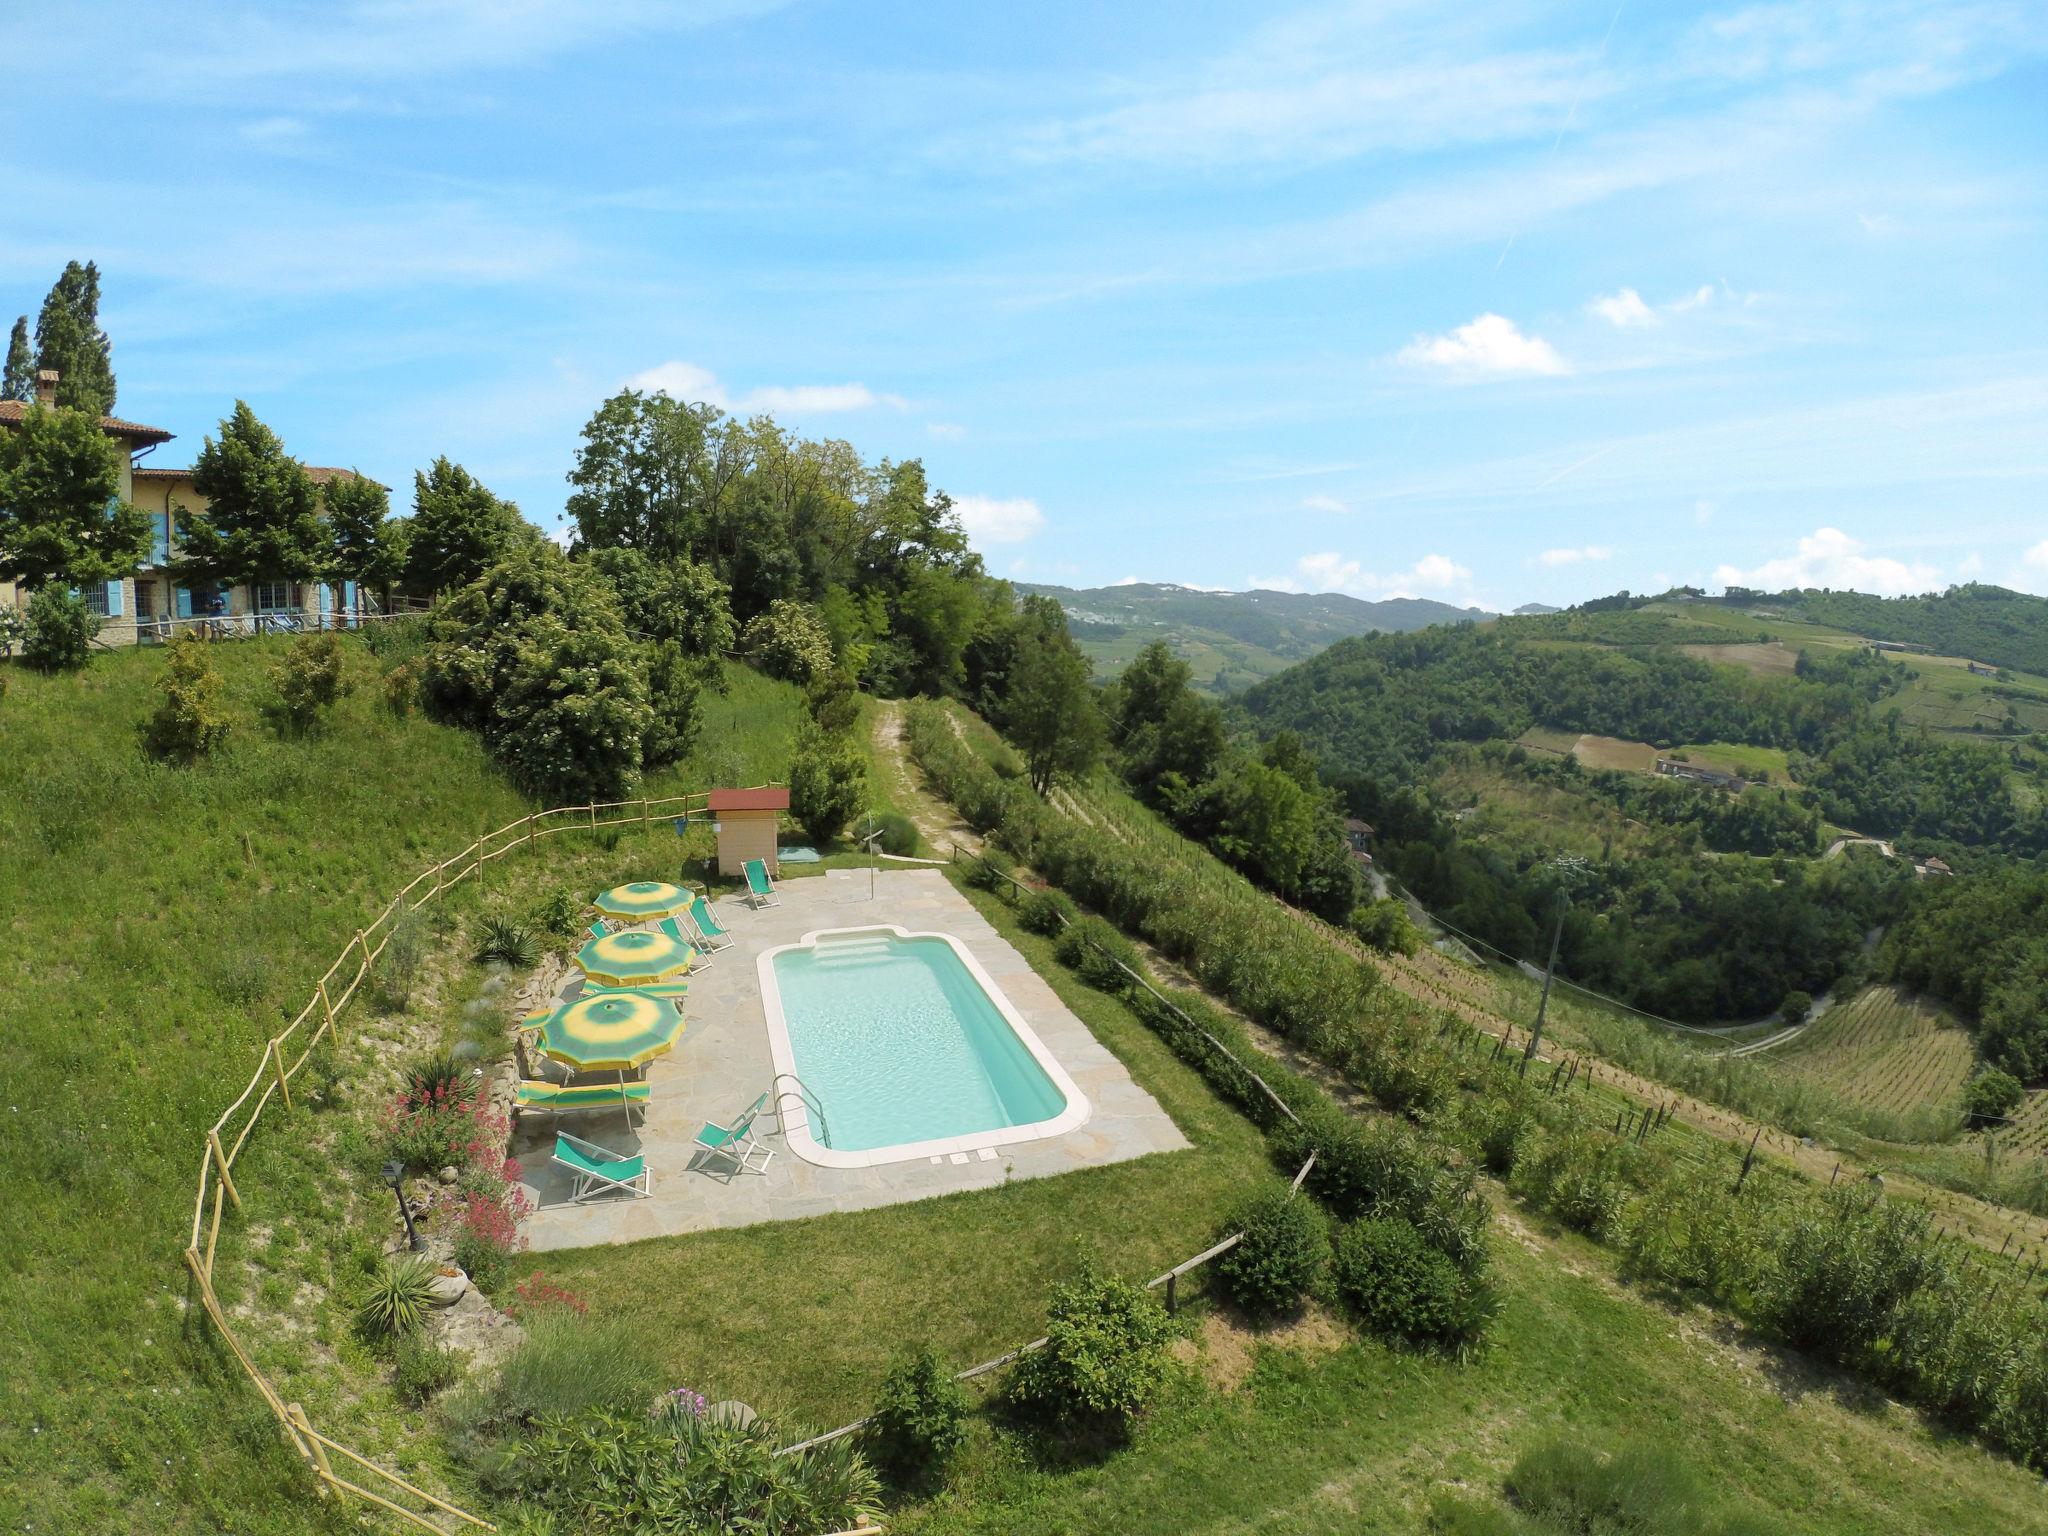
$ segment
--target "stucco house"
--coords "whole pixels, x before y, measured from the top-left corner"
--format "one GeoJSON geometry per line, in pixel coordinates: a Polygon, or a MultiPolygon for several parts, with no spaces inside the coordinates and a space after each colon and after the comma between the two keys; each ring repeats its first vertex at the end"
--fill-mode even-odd
{"type": "MultiPolygon", "coordinates": [[[[129,576],[89,586],[82,593],[90,607],[105,618],[99,637],[103,644],[119,646],[170,638],[177,620],[205,619],[210,616],[290,615],[296,617],[326,616],[329,623],[366,610],[369,600],[352,581],[332,584],[297,582],[256,583],[225,587],[177,582],[170,569],[177,547],[176,510],[181,506],[194,513],[206,510],[208,499],[196,490],[192,469],[149,466],[141,461],[174,436],[170,431],[109,416],[101,419],[102,430],[122,445],[120,495],[150,515],[153,543],[145,563],[129,576]]],[[[24,402],[0,401],[0,430],[17,427],[28,408],[24,402]]],[[[355,475],[352,470],[306,465],[307,475],[318,485],[355,475]]],[[[0,581],[0,606],[25,607],[28,594],[11,581],[0,581]]],[[[47,370],[37,376],[38,403],[53,406],[58,376],[47,370]]]]}

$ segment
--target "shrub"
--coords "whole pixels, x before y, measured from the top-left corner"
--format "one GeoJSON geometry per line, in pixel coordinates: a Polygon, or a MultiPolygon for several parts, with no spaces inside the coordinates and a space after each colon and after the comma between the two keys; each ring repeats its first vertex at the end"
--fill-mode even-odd
{"type": "Polygon", "coordinates": [[[919,844],[919,836],[916,826],[908,817],[896,812],[887,812],[877,818],[876,826],[880,833],[879,844],[884,852],[900,856],[911,856],[916,854],[919,844]]]}
{"type": "Polygon", "coordinates": [[[1280,1188],[1263,1189],[1240,1202],[1224,1225],[1224,1232],[1242,1232],[1242,1241],[1216,1261],[1216,1270],[1229,1297],[1246,1312],[1259,1317],[1278,1315],[1297,1307],[1319,1280],[1329,1260],[1330,1237],[1327,1219],[1311,1198],[1280,1188]]]}
{"type": "Polygon", "coordinates": [[[432,1103],[465,1104],[477,1094],[477,1083],[472,1071],[451,1049],[440,1049],[409,1064],[402,1070],[403,1094],[408,1104],[418,1106],[432,1103]]]}
{"type": "Polygon", "coordinates": [[[699,702],[705,667],[700,660],[686,657],[675,641],[664,641],[645,647],[646,687],[650,718],[642,739],[642,764],[650,769],[675,763],[687,756],[695,743],[703,720],[699,702]]]}
{"type": "MultiPolygon", "coordinates": [[[[383,677],[383,694],[386,707],[395,716],[402,719],[410,716],[419,699],[424,662],[422,658],[415,656],[393,667],[383,677]]],[[[380,633],[374,625],[369,633],[380,633]]]]}
{"type": "Polygon", "coordinates": [[[879,1484],[864,1458],[846,1440],[789,1455],[777,1455],[774,1431],[762,1421],[745,1427],[683,1411],[658,1414],[615,1408],[547,1419],[523,1443],[509,1465],[519,1502],[562,1517],[567,1530],[602,1533],[747,1531],[769,1536],[807,1536],[865,1526],[880,1512],[879,1484]]]}
{"type": "Polygon", "coordinates": [[[1058,937],[1079,916],[1074,903],[1061,892],[1046,888],[1025,897],[1019,907],[1019,921],[1029,931],[1051,937],[1058,937]]]}
{"type": "MultiPolygon", "coordinates": [[[[1663,1445],[1628,1444],[1609,1454],[1586,1443],[1554,1438],[1521,1455],[1505,1480],[1513,1504],[1542,1532],[1601,1533],[1613,1536],[1749,1536],[1770,1529],[1745,1514],[1718,1509],[1716,1499],[1680,1457],[1663,1445]]],[[[1484,1524],[1452,1527],[1459,1530],[1484,1531],[1484,1524]]],[[[1506,1529],[1529,1530],[1533,1526],[1518,1524],[1506,1529]]]]}
{"type": "Polygon", "coordinates": [[[303,636],[293,641],[282,664],[271,673],[280,695],[279,714],[286,727],[302,733],[314,729],[351,686],[345,672],[343,648],[339,637],[331,632],[303,636]]]}
{"type": "Polygon", "coordinates": [[[1994,1068],[1983,1071],[1969,1082],[1964,1091],[1963,1104],[1965,1114],[1973,1125],[1990,1123],[2008,1116],[2023,1102],[2025,1095],[2024,1087],[2017,1078],[2006,1072],[1994,1068]]]}
{"type": "Polygon", "coordinates": [[[474,953],[479,962],[499,962],[518,969],[530,969],[539,963],[540,946],[531,928],[507,914],[486,914],[480,921],[474,953]]]}
{"type": "Polygon", "coordinates": [[[1812,1011],[1814,1000],[1808,992],[1796,989],[1787,993],[1780,1007],[1780,1015],[1785,1023],[1794,1025],[1804,1023],[1812,1011]]]}
{"type": "Polygon", "coordinates": [[[431,1304],[431,1288],[435,1272],[432,1265],[419,1256],[408,1255],[383,1261],[366,1283],[355,1313],[359,1331],[374,1343],[391,1340],[419,1329],[431,1304]]]}
{"type": "Polygon", "coordinates": [[[217,750],[229,736],[232,724],[220,701],[221,679],[214,668],[205,641],[189,631],[170,645],[166,668],[159,685],[162,696],[144,728],[144,746],[150,754],[163,760],[192,762],[217,750]]]}
{"type": "Polygon", "coordinates": [[[1492,1316],[1492,1296],[1483,1284],[1469,1279],[1445,1256],[1430,1246],[1418,1229],[1403,1217],[1390,1215],[1358,1221],[1343,1229],[1337,1238],[1333,1274],[1339,1292],[1363,1325],[1380,1337],[1431,1347],[1463,1351],[1479,1341],[1492,1316]]]}
{"type": "Polygon", "coordinates": [[[966,1440],[966,1394],[928,1347],[923,1347],[897,1361],[885,1376],[871,1418],[867,1439],[881,1465],[901,1484],[936,1474],[966,1440]]]}
{"type": "Polygon", "coordinates": [[[532,925],[554,938],[571,938],[586,926],[583,918],[584,904],[575,892],[566,887],[556,886],[537,900],[530,914],[532,925]]]}
{"type": "Polygon", "coordinates": [[[377,978],[386,1006],[401,1013],[408,1009],[414,988],[424,967],[428,951],[427,923],[416,912],[404,911],[397,916],[376,959],[377,978]]]}
{"type": "Polygon", "coordinates": [[[629,1413],[644,1420],[661,1383],[638,1324],[620,1313],[589,1317],[566,1308],[548,1307],[531,1312],[526,1319],[526,1336],[506,1361],[480,1403],[471,1404],[471,1417],[498,1424],[527,1425],[549,1417],[572,1416],[605,1409],[629,1413]]]}
{"type": "MultiPolygon", "coordinates": [[[[509,1206],[506,1199],[495,1192],[488,1194],[472,1194],[465,1197],[453,1246],[453,1258],[482,1292],[490,1294],[501,1290],[509,1276],[512,1255],[522,1241],[518,1231],[518,1217],[523,1207],[509,1206]]],[[[525,1201],[523,1190],[512,1192],[514,1201],[525,1201]]]]}
{"type": "Polygon", "coordinates": [[[1415,953],[1421,942],[1421,934],[1410,918],[1404,903],[1394,898],[1387,898],[1353,908],[1348,920],[1349,929],[1362,943],[1380,952],[1407,956],[1415,953]]]}
{"type": "Polygon", "coordinates": [[[1083,917],[1065,928],[1057,942],[1055,951],[1058,959],[1089,985],[1108,992],[1121,993],[1131,984],[1122,967],[1137,972],[1142,961],[1135,947],[1124,935],[1100,917],[1083,917]]]}
{"type": "Polygon", "coordinates": [[[966,883],[976,888],[1001,894],[1009,894],[1013,889],[1007,877],[1012,869],[1010,861],[997,850],[987,850],[969,861],[965,874],[966,883]]]}
{"type": "Polygon", "coordinates": [[[746,624],[740,638],[740,648],[767,674],[804,686],[832,669],[833,657],[830,634],[816,610],[809,604],[778,598],[746,624]]]}
{"type": "Polygon", "coordinates": [[[1899,1306],[1942,1272],[1942,1262],[1931,1240],[1931,1217],[1924,1208],[1890,1201],[1869,1186],[1845,1185],[1802,1203],[1779,1237],[1777,1270],[1764,1305],[1768,1317],[1791,1344],[1854,1365],[1865,1348],[1886,1337],[1899,1306]]]}
{"type": "Polygon", "coordinates": [[[790,813],[819,847],[836,840],[850,820],[859,812],[867,797],[866,760],[859,747],[849,738],[830,736],[808,720],[800,725],[789,771],[790,813]]]}
{"type": "Polygon", "coordinates": [[[51,673],[82,668],[89,661],[91,644],[101,624],[80,596],[53,582],[38,588],[28,601],[21,654],[25,662],[36,669],[51,673]]]}
{"type": "Polygon", "coordinates": [[[1534,1158],[1521,1160],[1516,1179],[1522,1193],[1569,1227],[1602,1241],[1614,1236],[1631,1189],[1631,1175],[1638,1155],[1631,1144],[1581,1123],[1545,1139],[1534,1158]]]}
{"type": "Polygon", "coordinates": [[[402,1336],[394,1353],[394,1386],[401,1398],[415,1406],[422,1406],[459,1379],[462,1367],[461,1359],[454,1352],[416,1333],[402,1336]]]}
{"type": "Polygon", "coordinates": [[[1526,1105],[1513,1098],[1489,1095],[1475,1106],[1470,1116],[1473,1138],[1486,1171],[1498,1177],[1506,1177],[1513,1172],[1532,1123],[1532,1116],[1526,1105]]]}
{"type": "Polygon", "coordinates": [[[1013,1368],[1006,1395],[1014,1407],[1045,1422],[1076,1430],[1121,1435],[1152,1401],[1165,1381],[1170,1320],[1151,1293],[1130,1281],[1085,1272],[1080,1279],[1053,1287],[1044,1346],[1020,1359],[1013,1368]]]}

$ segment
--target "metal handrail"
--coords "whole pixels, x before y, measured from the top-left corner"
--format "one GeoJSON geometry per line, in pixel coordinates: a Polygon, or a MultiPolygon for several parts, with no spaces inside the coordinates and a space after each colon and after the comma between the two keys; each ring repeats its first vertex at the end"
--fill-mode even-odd
{"type": "Polygon", "coordinates": [[[795,1096],[808,1111],[815,1111],[818,1121],[818,1139],[821,1145],[830,1147],[829,1121],[821,1098],[795,1072],[781,1072],[776,1074],[771,1085],[771,1091],[775,1094],[774,1105],[776,1115],[783,1134],[787,1134],[783,1105],[785,1098],[792,1096],[791,1091],[780,1086],[785,1079],[796,1084],[795,1096]]]}

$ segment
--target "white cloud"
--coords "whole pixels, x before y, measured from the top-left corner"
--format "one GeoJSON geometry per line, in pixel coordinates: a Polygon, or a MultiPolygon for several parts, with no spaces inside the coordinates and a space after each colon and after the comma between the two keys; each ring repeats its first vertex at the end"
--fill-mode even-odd
{"type": "Polygon", "coordinates": [[[1045,521],[1042,511],[1033,500],[1027,498],[999,499],[972,495],[956,497],[953,505],[970,540],[977,544],[1010,544],[1028,541],[1043,529],[1045,521]]]}
{"type": "Polygon", "coordinates": [[[859,383],[824,385],[762,386],[742,395],[733,395],[711,370],[685,361],[669,361],[634,374],[624,382],[629,388],[664,392],[677,399],[707,403],[741,416],[759,413],[818,414],[857,411],[883,406],[901,410],[907,403],[898,395],[878,393],[859,383]]]}
{"type": "Polygon", "coordinates": [[[1418,337],[1399,353],[1399,361],[1413,365],[1439,367],[1462,373],[1497,376],[1524,374],[1552,376],[1567,374],[1570,368],[1552,346],[1540,337],[1525,335],[1509,318],[1493,313],[1485,313],[1444,335],[1418,337]]]}
{"type": "MultiPolygon", "coordinates": [[[[1938,584],[1939,572],[1933,567],[1865,553],[1866,546],[1837,528],[1822,528],[1798,540],[1796,553],[1767,561],[1747,572],[1729,563],[1718,566],[1714,576],[1717,583],[1770,590],[1822,587],[1855,590],[1893,597],[1926,591],[1938,584]]],[[[2043,545],[2044,561],[2048,561],[2048,542],[2043,545]]]]}
{"type": "Polygon", "coordinates": [[[926,432],[933,438],[948,441],[955,441],[965,438],[968,429],[959,424],[948,422],[927,422],[926,432]]]}
{"type": "Polygon", "coordinates": [[[1379,599],[1416,596],[1426,592],[1441,593],[1469,588],[1472,572],[1443,554],[1426,554],[1406,571],[1384,576],[1365,570],[1360,561],[1329,551],[1301,556],[1291,574],[1248,577],[1249,587],[1286,592],[1338,592],[1379,599]]]}
{"type": "Polygon", "coordinates": [[[1638,291],[1631,287],[1624,287],[1614,294],[1594,298],[1587,306],[1589,312],[1620,328],[1652,326],[1659,323],[1659,316],[1642,298],[1638,291]]]}
{"type": "Polygon", "coordinates": [[[1611,295],[1597,296],[1586,305],[1587,312],[1607,321],[1618,328],[1647,328],[1661,325],[1665,316],[1687,313],[1704,307],[1714,301],[1717,291],[1713,284],[1704,284],[1690,292],[1660,305],[1650,305],[1633,287],[1625,287],[1611,295]]]}
{"type": "Polygon", "coordinates": [[[1325,494],[1316,494],[1303,498],[1300,505],[1305,510],[1328,513],[1339,514],[1346,512],[1348,508],[1346,504],[1336,497],[1325,494]]]}
{"type": "MultiPolygon", "coordinates": [[[[1974,577],[1982,572],[1984,565],[1981,553],[1972,550],[1956,565],[1956,574],[1965,577],[1974,577]]],[[[2041,551],[2048,551],[2048,541],[2044,541],[2041,551]]],[[[2048,567],[2048,559],[2044,559],[2042,563],[2048,567]]]]}
{"type": "Polygon", "coordinates": [[[1605,561],[1613,556],[1613,550],[1608,546],[1588,545],[1581,547],[1552,548],[1543,551],[1535,557],[1538,563],[1552,568],[1587,562],[1605,561]]]}
{"type": "Polygon", "coordinates": [[[2027,567],[2048,572],[2048,538],[2024,551],[2021,562],[2027,567]]]}

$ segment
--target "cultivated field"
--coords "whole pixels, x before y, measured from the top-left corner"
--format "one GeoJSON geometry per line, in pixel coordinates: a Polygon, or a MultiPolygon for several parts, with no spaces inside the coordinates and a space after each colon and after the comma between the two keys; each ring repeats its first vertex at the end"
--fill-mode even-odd
{"type": "Polygon", "coordinates": [[[1693,644],[1676,647],[1683,653],[1711,663],[1740,666],[1756,675],[1791,675],[1796,669],[1798,652],[1778,640],[1766,643],[1693,644]]]}
{"type": "Polygon", "coordinates": [[[1777,1060],[1782,1069],[1826,1088],[1831,1094],[1882,1114],[1906,1118],[1952,1110],[1975,1059],[1971,1038],[1945,1011],[1891,986],[1871,986],[1823,1014],[1797,1039],[1759,1058],[1777,1060]]]}

